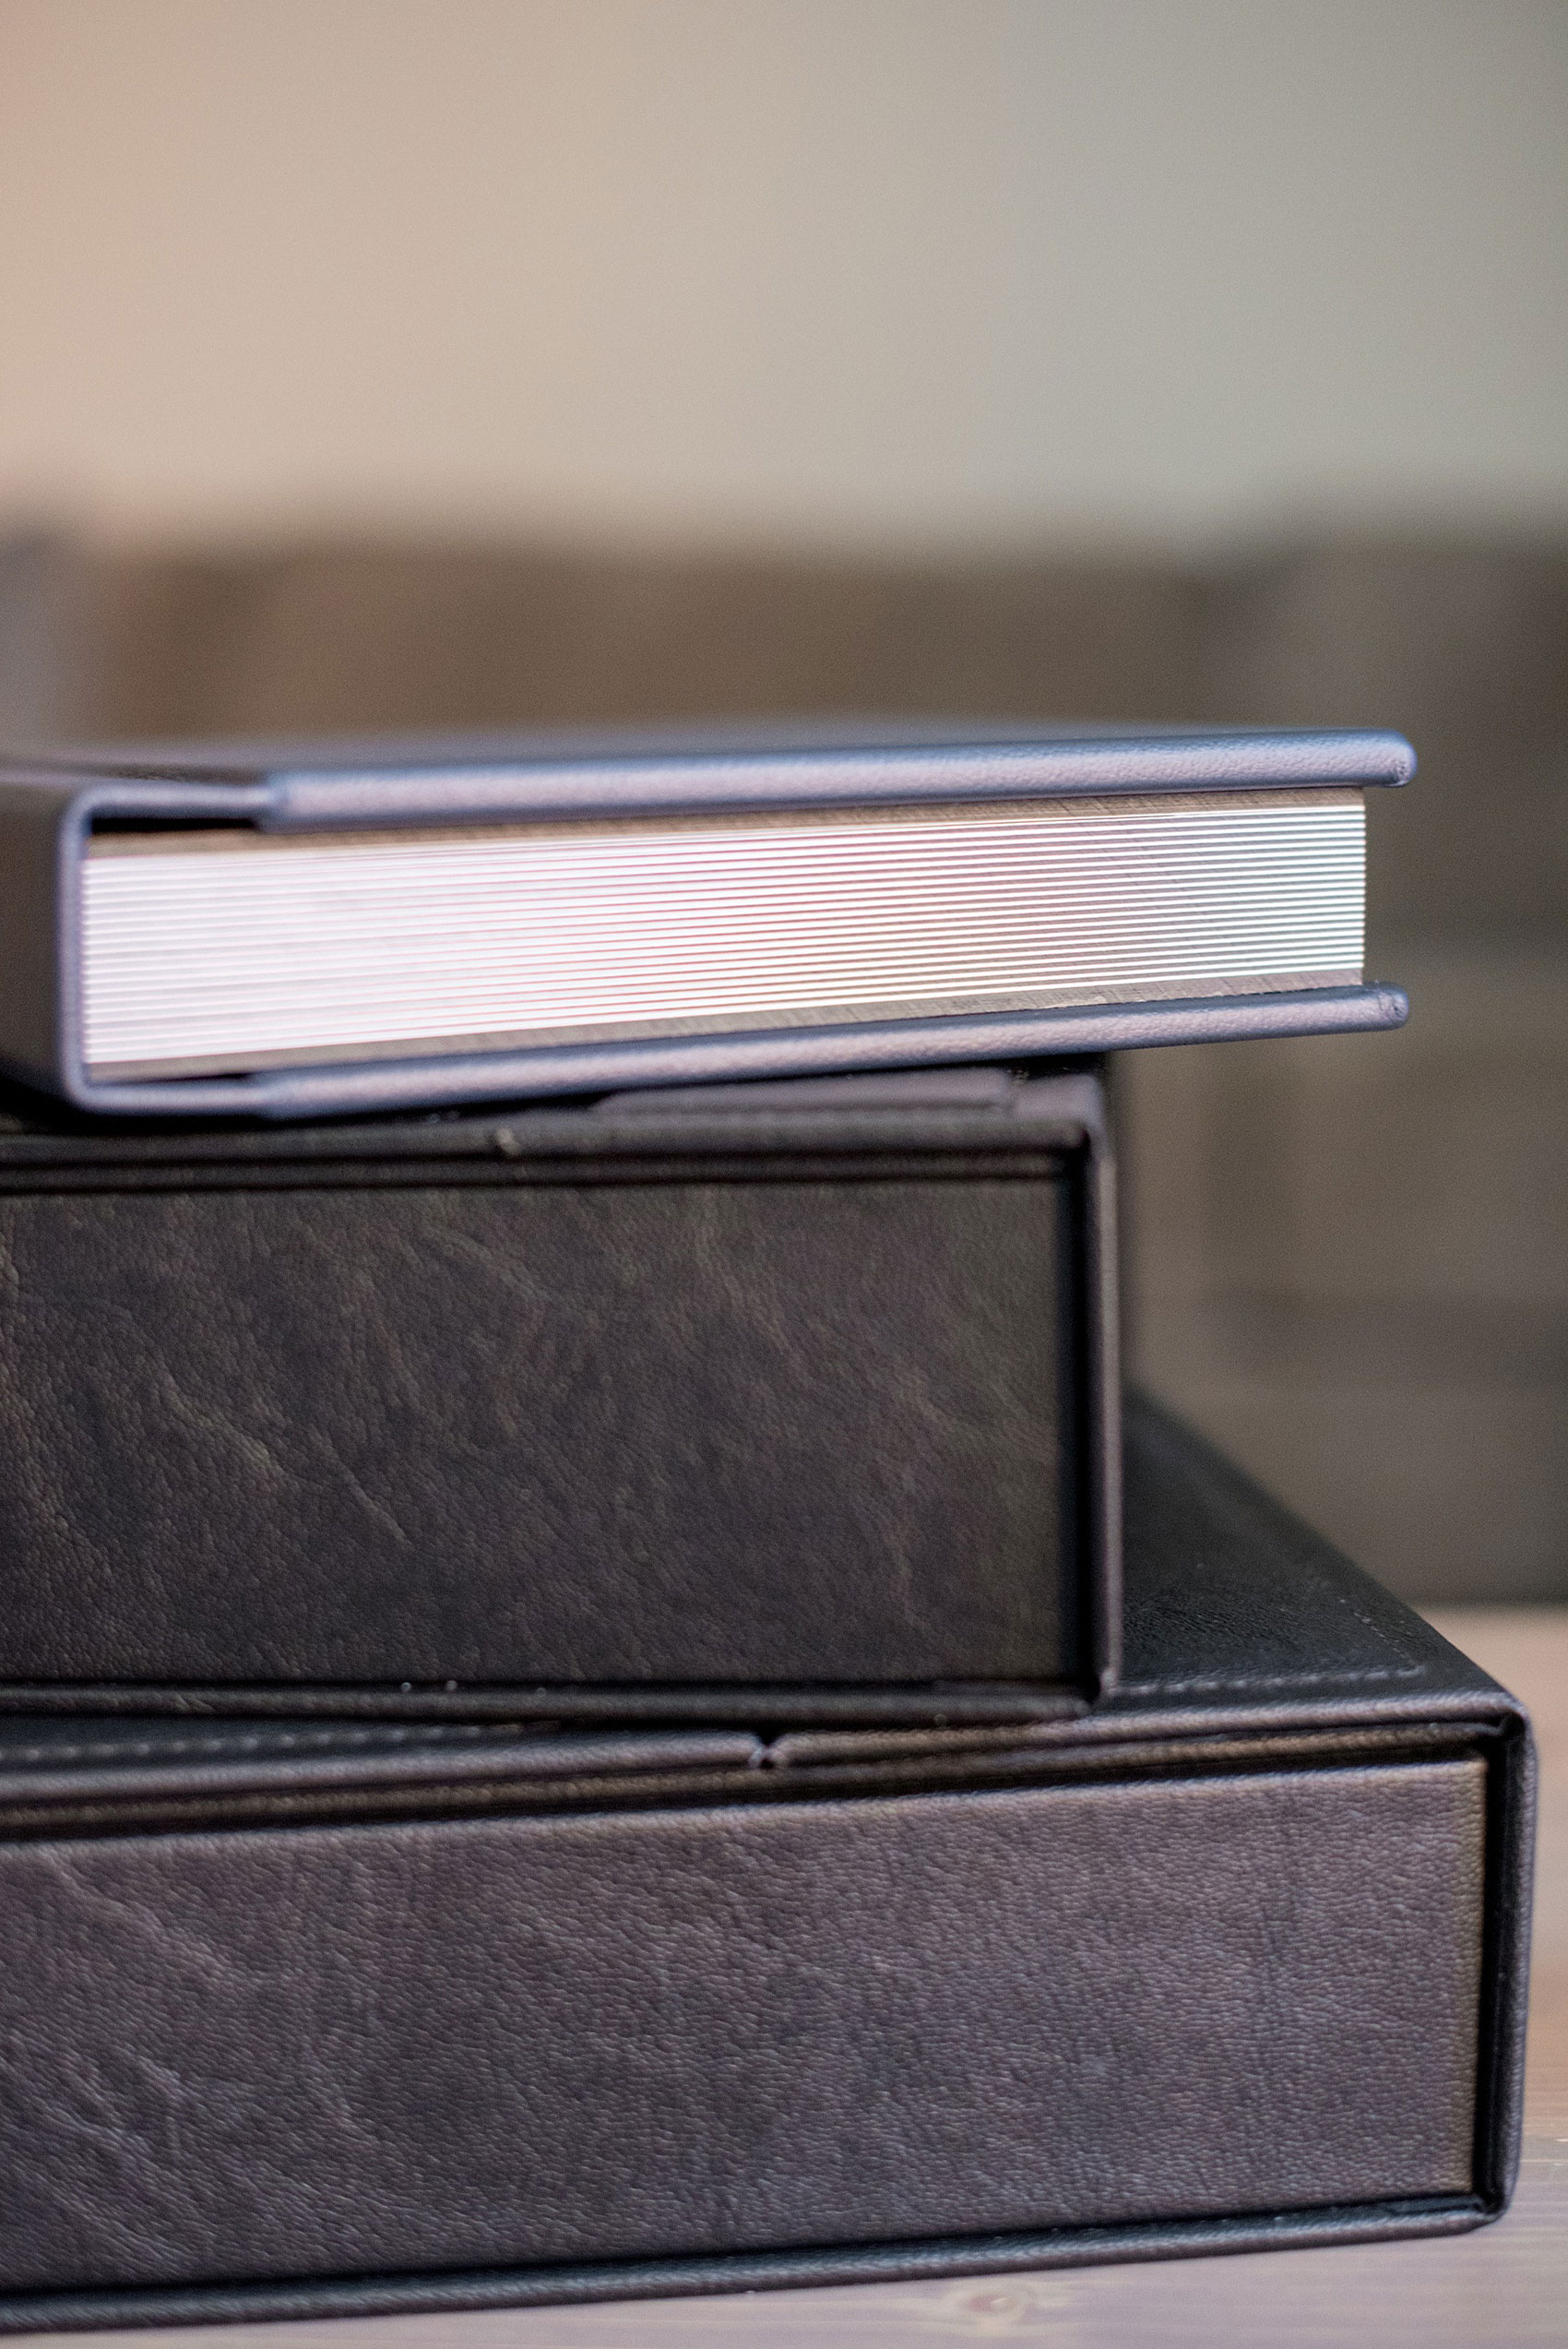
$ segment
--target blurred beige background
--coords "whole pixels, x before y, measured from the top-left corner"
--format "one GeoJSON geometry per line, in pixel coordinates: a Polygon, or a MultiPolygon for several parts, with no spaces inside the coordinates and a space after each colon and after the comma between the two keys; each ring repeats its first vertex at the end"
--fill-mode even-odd
{"type": "Polygon", "coordinates": [[[1401,1036],[1132,1055],[1117,1070],[1127,1166],[1129,1328],[1135,1365],[1386,1580],[1419,1599],[1568,1595],[1568,6],[1512,0],[1332,0],[1301,10],[1233,0],[0,0],[0,723],[12,737],[833,709],[1397,724],[1417,742],[1421,777],[1373,812],[1372,968],[1410,984],[1415,1015],[1401,1036]]]}
{"type": "Polygon", "coordinates": [[[1568,518],[1568,256],[1563,233],[1568,32],[1559,0],[1322,0],[1305,9],[1234,0],[2,0],[0,18],[0,494],[79,500],[97,521],[159,532],[339,522],[894,545],[1073,538],[1159,545],[1280,525],[1396,517],[1542,528],[1568,518]]]}

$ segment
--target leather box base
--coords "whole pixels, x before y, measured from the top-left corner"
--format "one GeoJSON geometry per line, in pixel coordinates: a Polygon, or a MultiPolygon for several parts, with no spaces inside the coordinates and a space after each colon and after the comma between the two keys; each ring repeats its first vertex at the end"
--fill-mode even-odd
{"type": "Polygon", "coordinates": [[[1041,1714],[1084,1700],[1113,1677],[1120,1622],[1111,1177],[1099,1079],[965,1070],[314,1128],[137,1132],[0,1118],[0,1677],[16,1702],[220,1708],[751,1721],[754,1687],[772,1687],[778,1720],[1041,1714]]]}
{"type": "Polygon", "coordinates": [[[1170,1422],[1134,1411],[1128,1424],[1128,1677],[1116,1697],[1075,1721],[983,1729],[529,1735],[521,1724],[9,1721],[0,1737],[1,2320],[15,2328],[357,2313],[915,2275],[1459,2228],[1496,2213],[1511,2191],[1519,2128],[1531,1802],[1528,1732],[1515,1701],[1170,1422]]]}

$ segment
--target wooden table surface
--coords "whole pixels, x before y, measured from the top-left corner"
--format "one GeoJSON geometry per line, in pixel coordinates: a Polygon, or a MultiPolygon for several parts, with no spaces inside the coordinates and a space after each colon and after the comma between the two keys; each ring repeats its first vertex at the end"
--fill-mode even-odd
{"type": "Polygon", "coordinates": [[[939,2343],[989,2341],[1047,2342],[1075,2349],[1218,2349],[1229,2343],[1495,2344],[1568,2343],[1568,1608],[1434,1612],[1439,1628],[1530,1706],[1543,1761],[1525,2152],[1518,2197],[1505,2219],[1469,2236],[1183,2260],[938,2283],[897,2284],[518,2311],[52,2337],[55,2343],[160,2344],[176,2349],[618,2349],[689,2343],[696,2349],[939,2348],[939,2343]]]}

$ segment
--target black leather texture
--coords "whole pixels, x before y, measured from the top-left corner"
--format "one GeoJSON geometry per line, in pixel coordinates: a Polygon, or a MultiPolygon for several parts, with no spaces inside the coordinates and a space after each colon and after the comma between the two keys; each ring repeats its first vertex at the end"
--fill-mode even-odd
{"type": "Polygon", "coordinates": [[[544,1818],[14,1843],[0,1854],[0,1955],[14,2043],[0,2114],[0,2284],[14,2290],[654,2256],[907,2238],[1469,2192],[1485,1768],[1448,1758],[1355,1770],[905,1796],[894,1802],[754,1803],[544,1818]]]}
{"type": "Polygon", "coordinates": [[[1050,1692],[1099,1687],[1114,1665],[1115,1473],[1109,1182],[1099,1082],[1087,1074],[1021,1082],[980,1073],[976,1079],[885,1079],[729,1094],[654,1113],[599,1109],[268,1133],[131,1138],[57,1122],[0,1133],[0,1681],[487,1685],[647,1689],[696,1683],[908,1689],[913,1713],[931,1711],[930,1683],[1000,1683],[1050,1692]]]}
{"type": "Polygon", "coordinates": [[[1515,2159],[1529,1854],[1528,1733],[1513,1700],[1166,1421],[1136,1412],[1129,1419],[1129,1673],[1122,1691],[1078,1720],[958,1731],[540,1735],[505,1725],[17,1721],[0,1725],[1,2319],[14,2327],[415,2308],[914,2273],[1465,2226],[1503,2207],[1515,2159]],[[1197,1688],[1170,1602],[1179,1577],[1195,1593],[1218,1668],[1197,1688]]]}

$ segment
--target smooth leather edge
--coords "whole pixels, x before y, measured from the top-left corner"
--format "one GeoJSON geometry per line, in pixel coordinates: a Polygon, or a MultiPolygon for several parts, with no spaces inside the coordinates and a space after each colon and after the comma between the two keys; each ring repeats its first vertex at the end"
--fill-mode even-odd
{"type": "Polygon", "coordinates": [[[403,2314],[809,2288],[1217,2255],[1462,2233],[1489,2223],[1501,2213],[1475,2196],[1428,2201],[1362,2205],[1220,2220],[1210,2219],[839,2248],[522,2270],[86,2293],[51,2293],[0,2297],[0,2331],[39,2331],[403,2314]]]}
{"type": "Polygon", "coordinates": [[[1404,1024],[1409,1002],[1398,986],[1373,983],[1355,987],[1202,997],[976,1016],[556,1047],[305,1067],[227,1079],[99,1082],[85,1074],[73,1054],[60,1070],[32,1067],[16,1056],[0,1062],[10,1073],[100,1115],[126,1116],[308,1118],[609,1091],[638,1087],[861,1071],[953,1063],[1078,1056],[1130,1047],[1384,1029],[1404,1024]]]}

